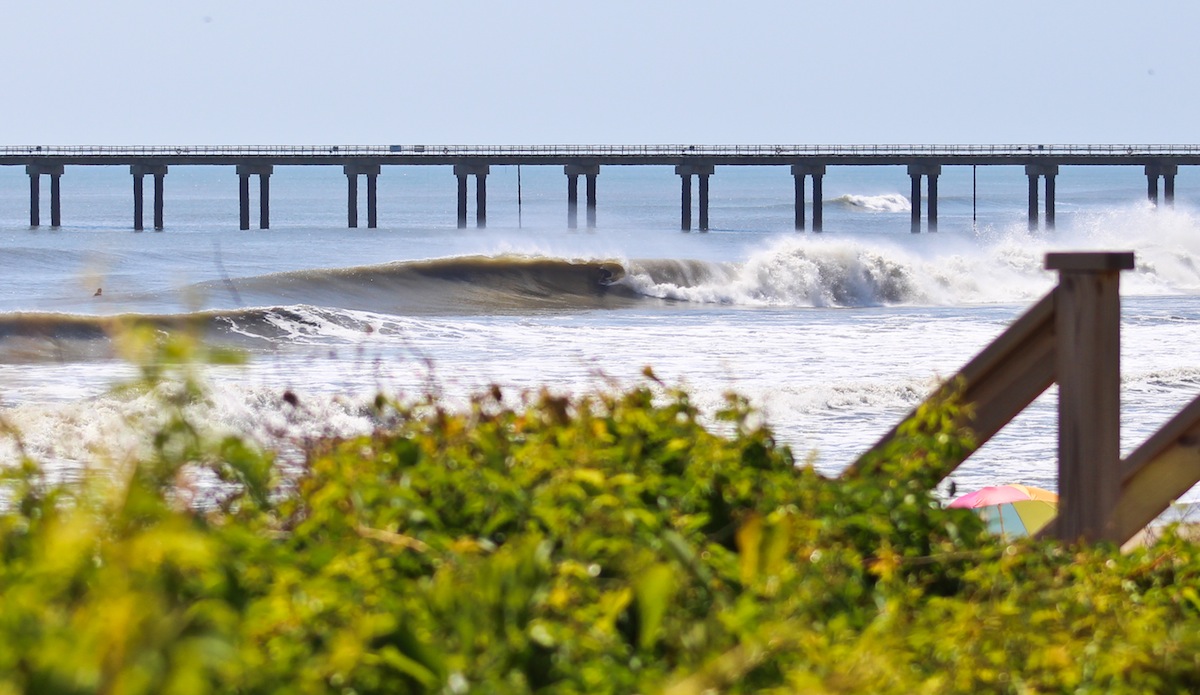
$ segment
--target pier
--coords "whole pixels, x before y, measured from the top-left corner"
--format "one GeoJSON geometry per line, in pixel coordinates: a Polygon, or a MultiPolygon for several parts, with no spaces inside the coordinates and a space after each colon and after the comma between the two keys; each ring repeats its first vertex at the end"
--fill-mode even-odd
{"type": "Polygon", "coordinates": [[[30,227],[41,226],[40,189],[42,176],[50,177],[50,226],[61,227],[62,178],[69,166],[129,165],[134,184],[133,229],[143,230],[144,176],[153,176],[153,229],[164,230],[165,178],[170,168],[185,166],[231,166],[238,176],[240,229],[251,228],[250,178],[258,177],[259,229],[270,227],[270,176],[276,166],[341,166],[347,179],[347,226],[354,229],[359,223],[358,177],[367,177],[367,228],[378,227],[377,182],[385,166],[448,166],[457,180],[457,227],[467,227],[470,178],[474,178],[476,227],[487,227],[487,177],[493,165],[561,166],[567,179],[566,221],[570,229],[578,226],[578,179],[584,177],[587,228],[597,226],[597,179],[603,166],[672,166],[680,179],[680,218],[682,231],[692,231],[693,210],[692,181],[698,184],[697,229],[704,233],[710,226],[709,202],[712,178],[722,166],[788,166],[795,183],[795,230],[807,230],[806,185],[810,179],[812,232],[823,231],[823,180],[840,166],[904,166],[911,181],[912,232],[921,233],[923,212],[926,230],[933,233],[938,227],[938,177],[946,166],[1022,166],[1029,180],[1029,227],[1037,230],[1043,219],[1047,230],[1055,226],[1056,180],[1062,166],[1141,166],[1147,178],[1147,198],[1158,206],[1161,180],[1162,204],[1173,207],[1179,166],[1200,165],[1200,145],[801,145],[475,146],[415,145],[328,146],[0,146],[0,166],[24,166],[30,180],[30,227]]]}

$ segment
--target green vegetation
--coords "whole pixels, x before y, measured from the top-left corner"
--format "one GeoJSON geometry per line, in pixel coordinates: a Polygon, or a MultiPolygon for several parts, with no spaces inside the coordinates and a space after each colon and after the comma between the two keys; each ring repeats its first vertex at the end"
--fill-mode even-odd
{"type": "Polygon", "coordinates": [[[795,460],[736,396],[718,416],[731,433],[720,437],[701,425],[686,393],[664,387],[649,373],[643,387],[573,400],[542,393],[519,408],[505,406],[498,391],[478,397],[467,412],[446,412],[433,399],[407,406],[377,399],[378,432],[360,438],[315,443],[302,475],[285,477],[269,453],[236,438],[211,440],[184,417],[185,404],[203,395],[186,363],[206,356],[188,340],[142,338],[130,341],[143,369],[139,387],[162,390],[167,421],[154,434],[152,455],[71,485],[49,485],[31,460],[7,466],[0,524],[0,693],[699,693],[1188,692],[1200,689],[1200,552],[1169,532],[1156,546],[1126,554],[1107,546],[1066,548],[1050,543],[1007,543],[988,536],[970,511],[942,509],[930,491],[945,455],[970,444],[968,432],[956,430],[953,402],[921,411],[881,460],[881,477],[830,481],[795,460]]]}

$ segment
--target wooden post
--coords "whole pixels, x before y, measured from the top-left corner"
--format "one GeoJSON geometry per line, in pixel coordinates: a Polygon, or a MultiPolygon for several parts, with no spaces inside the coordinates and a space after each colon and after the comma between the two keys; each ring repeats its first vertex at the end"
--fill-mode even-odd
{"type": "Polygon", "coordinates": [[[1059,516],[1055,534],[1063,541],[1117,540],[1109,517],[1120,496],[1122,480],[1119,451],[1120,325],[1119,271],[1134,268],[1133,252],[1111,253],[1048,253],[1045,268],[1059,271],[1060,281],[1055,291],[1056,373],[1059,389],[1059,516]]]}

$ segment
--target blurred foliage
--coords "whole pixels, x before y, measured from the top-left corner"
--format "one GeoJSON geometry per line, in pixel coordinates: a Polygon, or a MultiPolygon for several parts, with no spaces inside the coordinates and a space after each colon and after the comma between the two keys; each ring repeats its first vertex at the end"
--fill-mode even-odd
{"type": "Polygon", "coordinates": [[[942,461],[972,444],[953,400],[921,409],[876,463],[879,474],[846,480],[824,478],[777,443],[743,399],[731,395],[719,415],[730,434],[717,436],[703,426],[687,394],[648,378],[629,391],[566,399],[544,391],[511,408],[495,388],[462,412],[448,412],[434,398],[408,405],[377,399],[378,431],[355,439],[317,441],[299,478],[285,478],[270,454],[236,438],[210,440],[184,416],[187,401],[204,396],[192,363],[229,360],[187,340],[131,331],[129,354],[140,367],[138,388],[160,388],[166,416],[147,458],[70,485],[49,484],[33,460],[5,466],[0,524],[0,693],[700,693],[1191,692],[1200,689],[1200,552],[1169,531],[1155,546],[1123,554],[1113,547],[996,540],[970,511],[944,509],[931,491],[942,461]],[[196,495],[197,480],[221,493],[196,495]]]}

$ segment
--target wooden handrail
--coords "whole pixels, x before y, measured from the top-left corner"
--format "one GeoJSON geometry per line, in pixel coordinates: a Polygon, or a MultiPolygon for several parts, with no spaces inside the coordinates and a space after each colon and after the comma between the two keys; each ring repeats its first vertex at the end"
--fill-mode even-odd
{"type": "MultiPolygon", "coordinates": [[[[1059,271],[1059,284],[949,380],[938,387],[925,403],[957,393],[965,406],[963,416],[981,446],[1052,384],[1059,383],[1058,469],[1060,502],[1058,517],[1039,534],[1064,540],[1126,542],[1200,480],[1200,397],[1193,401],[1123,461],[1119,457],[1119,272],[1133,267],[1133,253],[1047,253],[1046,268],[1059,271]]],[[[899,424],[844,471],[844,477],[879,474],[879,453],[898,435],[899,424]]],[[[953,471],[970,454],[966,451],[958,461],[945,461],[945,475],[953,471]]]]}
{"type": "Polygon", "coordinates": [[[1200,396],[1182,410],[1122,462],[1121,471],[1123,479],[1121,497],[1112,513],[1112,522],[1117,536],[1123,543],[1167,509],[1169,503],[1185,493],[1200,480],[1200,396]]]}

